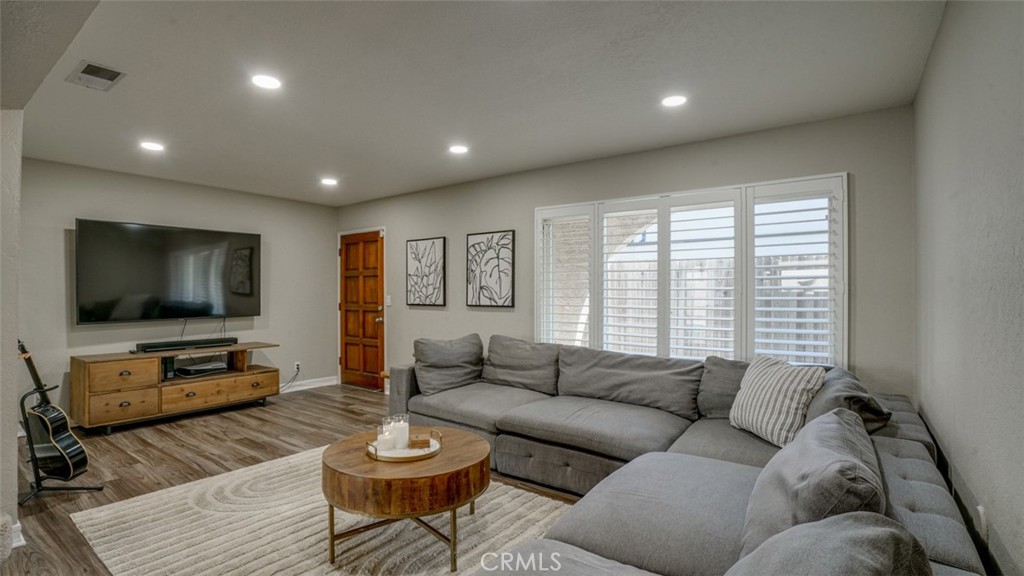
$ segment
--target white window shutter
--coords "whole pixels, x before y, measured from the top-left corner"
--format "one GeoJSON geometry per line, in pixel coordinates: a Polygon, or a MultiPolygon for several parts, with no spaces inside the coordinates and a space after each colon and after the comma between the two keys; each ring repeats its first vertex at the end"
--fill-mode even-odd
{"type": "Polygon", "coordinates": [[[669,356],[701,360],[710,354],[732,359],[735,353],[736,331],[736,210],[733,202],[723,204],[674,207],[671,211],[671,230],[670,337],[669,356]]]}
{"type": "Polygon", "coordinates": [[[591,346],[591,327],[592,321],[591,288],[593,280],[594,238],[594,222],[593,209],[578,213],[546,215],[538,214],[538,228],[537,289],[536,299],[537,315],[536,341],[580,346],[591,346]]]}
{"type": "Polygon", "coordinates": [[[658,350],[658,282],[659,278],[658,251],[657,208],[604,213],[602,220],[602,336],[602,349],[655,356],[658,350]]]}

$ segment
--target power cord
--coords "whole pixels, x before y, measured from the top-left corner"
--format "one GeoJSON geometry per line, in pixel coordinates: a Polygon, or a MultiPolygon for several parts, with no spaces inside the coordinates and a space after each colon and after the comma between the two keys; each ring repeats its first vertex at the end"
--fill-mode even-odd
{"type": "Polygon", "coordinates": [[[295,372],[288,381],[283,384],[280,388],[280,392],[284,392],[288,390],[290,386],[291,386],[295,383],[298,376],[301,370],[301,367],[295,370],[295,372]]]}

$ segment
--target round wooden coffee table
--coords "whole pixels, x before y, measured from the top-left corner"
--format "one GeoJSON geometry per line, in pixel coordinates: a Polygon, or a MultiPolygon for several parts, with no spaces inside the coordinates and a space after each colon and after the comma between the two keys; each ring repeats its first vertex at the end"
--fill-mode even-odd
{"type": "Polygon", "coordinates": [[[475,499],[486,490],[490,481],[489,445],[485,440],[473,433],[451,428],[413,426],[411,433],[429,433],[432,428],[442,434],[442,447],[439,453],[431,458],[409,462],[387,462],[374,460],[366,452],[366,442],[376,440],[375,430],[347,437],[327,447],[322,455],[322,488],[329,508],[329,562],[335,562],[335,543],[403,519],[410,519],[450,547],[451,572],[457,568],[457,532],[456,509],[470,503],[470,514],[475,513],[475,499]],[[335,533],[334,508],[383,519],[379,522],[335,533]],[[420,517],[446,512],[450,512],[450,536],[446,536],[420,517]]]}

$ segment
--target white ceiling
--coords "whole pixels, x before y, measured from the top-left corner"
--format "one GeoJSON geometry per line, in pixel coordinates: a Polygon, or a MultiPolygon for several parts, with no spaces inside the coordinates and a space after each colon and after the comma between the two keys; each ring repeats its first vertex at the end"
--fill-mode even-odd
{"type": "Polygon", "coordinates": [[[25,108],[24,146],[25,156],[336,206],[508,173],[724,136],[912,103],[944,6],[936,2],[408,2],[106,2],[101,2],[25,108]],[[128,73],[110,93],[68,84],[64,79],[82,58],[128,73]],[[276,93],[257,89],[248,80],[255,73],[275,74],[285,85],[276,93]],[[662,109],[659,99],[675,92],[691,98],[681,109],[662,109]],[[143,137],[165,142],[167,151],[153,155],[137,148],[143,137]],[[465,157],[450,156],[446,147],[457,140],[472,147],[465,157]],[[331,192],[318,183],[321,175],[338,175],[342,184],[331,192]]]}

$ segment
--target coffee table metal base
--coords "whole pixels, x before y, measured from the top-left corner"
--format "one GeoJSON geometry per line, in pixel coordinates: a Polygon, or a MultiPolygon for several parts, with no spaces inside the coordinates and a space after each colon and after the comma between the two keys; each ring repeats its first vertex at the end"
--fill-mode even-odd
{"type": "MultiPolygon", "coordinates": [[[[457,569],[457,507],[449,510],[450,520],[450,537],[445,535],[419,517],[397,518],[383,519],[373,523],[336,533],[334,516],[335,506],[328,504],[328,519],[329,523],[328,530],[328,554],[331,565],[335,562],[335,547],[336,543],[405,519],[411,520],[450,548],[450,571],[454,573],[457,569]]],[[[470,515],[475,514],[475,500],[469,503],[470,515]]]]}

